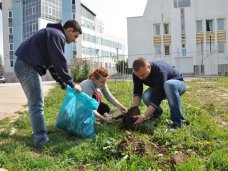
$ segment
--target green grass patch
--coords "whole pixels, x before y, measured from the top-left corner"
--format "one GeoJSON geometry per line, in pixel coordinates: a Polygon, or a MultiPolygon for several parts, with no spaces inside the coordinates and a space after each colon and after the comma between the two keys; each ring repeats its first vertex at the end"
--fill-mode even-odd
{"type": "MultiPolygon", "coordinates": [[[[227,170],[228,166],[228,135],[227,127],[222,125],[220,121],[227,122],[227,109],[226,102],[221,104],[214,96],[214,91],[218,93],[216,88],[228,91],[228,78],[213,79],[215,80],[193,81],[187,82],[187,92],[182,96],[183,108],[183,112],[190,125],[173,132],[168,129],[168,123],[170,123],[170,115],[167,101],[163,101],[162,106],[164,112],[161,118],[157,120],[154,126],[154,134],[146,134],[139,131],[128,131],[120,130],[117,126],[103,123],[95,125],[97,135],[93,138],[79,138],[55,127],[56,115],[63,101],[66,92],[62,90],[57,86],[51,90],[45,100],[45,120],[48,129],[57,131],[49,136],[53,141],[49,143],[41,150],[36,150],[33,146],[33,142],[31,126],[28,112],[23,112],[21,118],[12,124],[7,120],[0,121],[0,128],[5,130],[0,132],[0,167],[10,170],[106,170],[119,170],[123,171],[136,170],[185,170],[227,170]],[[185,160],[180,162],[173,161],[174,155],[182,152],[185,156],[185,160]],[[12,128],[16,128],[16,133],[12,135],[10,133],[12,128]],[[204,98],[201,96],[207,92],[204,98]],[[217,116],[222,119],[218,121],[217,116]]],[[[131,107],[133,86],[132,82],[109,82],[109,86],[110,90],[117,99],[127,107],[131,107]]],[[[141,111],[145,111],[146,107],[142,104],[140,107],[141,111]]]]}

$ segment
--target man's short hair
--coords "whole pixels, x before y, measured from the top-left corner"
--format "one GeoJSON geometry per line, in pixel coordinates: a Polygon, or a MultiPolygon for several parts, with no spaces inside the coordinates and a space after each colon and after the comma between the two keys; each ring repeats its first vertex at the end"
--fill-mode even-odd
{"type": "Polygon", "coordinates": [[[148,63],[146,59],[141,57],[137,59],[133,62],[133,63],[132,67],[134,71],[138,71],[140,68],[145,67],[146,67],[148,63]]]}
{"type": "Polygon", "coordinates": [[[78,33],[82,34],[82,30],[80,24],[75,20],[68,20],[68,22],[67,20],[63,26],[64,29],[71,28],[73,28],[74,32],[80,32],[78,33]]]}

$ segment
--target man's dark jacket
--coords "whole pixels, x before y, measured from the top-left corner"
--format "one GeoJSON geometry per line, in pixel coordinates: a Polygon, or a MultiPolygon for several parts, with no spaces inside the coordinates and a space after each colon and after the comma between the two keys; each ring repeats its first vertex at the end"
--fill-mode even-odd
{"type": "Polygon", "coordinates": [[[147,85],[148,86],[153,89],[153,93],[150,98],[150,105],[156,108],[160,105],[161,101],[166,97],[164,90],[164,84],[167,80],[171,80],[171,79],[183,81],[183,79],[182,75],[178,72],[170,65],[164,62],[160,61],[153,61],[155,62],[150,62],[151,68],[152,68],[150,73],[148,77],[144,80],[143,80],[139,78],[133,73],[134,92],[134,96],[142,96],[143,88],[143,84],[147,85]]]}
{"type": "Polygon", "coordinates": [[[40,30],[33,35],[27,39],[20,45],[15,54],[19,58],[23,60],[23,61],[31,66],[42,76],[46,74],[46,70],[48,69],[54,79],[62,85],[67,84],[73,88],[75,84],[70,74],[67,66],[67,62],[64,56],[64,48],[66,41],[64,30],[60,23],[52,24],[48,23],[46,28],[40,30]]]}

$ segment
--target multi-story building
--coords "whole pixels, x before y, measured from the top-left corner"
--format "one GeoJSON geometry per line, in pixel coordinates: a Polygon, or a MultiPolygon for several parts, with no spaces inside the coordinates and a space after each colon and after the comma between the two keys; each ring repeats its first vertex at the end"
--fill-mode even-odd
{"type": "MultiPolygon", "coordinates": [[[[71,50],[69,55],[74,57],[81,58],[89,60],[92,66],[90,67],[104,66],[102,67],[108,68],[111,73],[115,72],[115,70],[116,64],[114,59],[117,59],[117,56],[122,57],[124,53],[125,49],[124,48],[124,41],[120,39],[113,36],[109,35],[104,32],[104,26],[102,20],[101,20],[97,18],[95,13],[88,8],[88,7],[81,3],[80,14],[80,20],[83,32],[82,38],[81,45],[80,47],[77,47],[77,52],[73,51],[73,55],[71,50]]],[[[73,18],[78,15],[73,12],[73,18]]]]}
{"type": "Polygon", "coordinates": [[[227,32],[228,24],[228,13],[227,8],[228,4],[228,0],[148,0],[143,16],[127,18],[128,34],[128,43],[129,67],[131,67],[133,60],[139,56],[143,56],[150,60],[161,60],[167,62],[184,74],[196,75],[200,74],[209,75],[228,75],[228,42],[227,44],[228,36],[227,32]]]}
{"type": "MultiPolygon", "coordinates": [[[[78,38],[76,43],[66,45],[65,52],[65,56],[69,62],[73,58],[95,57],[99,57],[104,56],[108,57],[105,63],[105,60],[101,61],[103,66],[114,66],[113,60],[110,60],[112,56],[117,54],[114,52],[122,53],[124,48],[123,41],[118,39],[113,39],[112,37],[108,37],[104,32],[104,28],[102,22],[96,19],[96,15],[78,0],[8,0],[2,0],[0,6],[2,11],[3,27],[3,43],[4,53],[3,57],[4,65],[4,74],[8,82],[9,81],[16,81],[16,79],[13,68],[16,57],[14,53],[15,51],[23,41],[36,32],[36,31],[45,27],[47,23],[54,22],[60,22],[64,23],[70,19],[75,19],[82,24],[83,31],[83,35],[78,38]]],[[[50,79],[49,74],[43,79],[50,79]]]]}

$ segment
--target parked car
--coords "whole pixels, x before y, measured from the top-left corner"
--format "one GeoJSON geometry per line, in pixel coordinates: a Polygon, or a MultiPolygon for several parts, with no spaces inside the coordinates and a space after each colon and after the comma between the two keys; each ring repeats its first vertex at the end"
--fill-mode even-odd
{"type": "Polygon", "coordinates": [[[5,76],[0,76],[0,83],[5,83],[6,81],[4,77],[5,76]]]}

